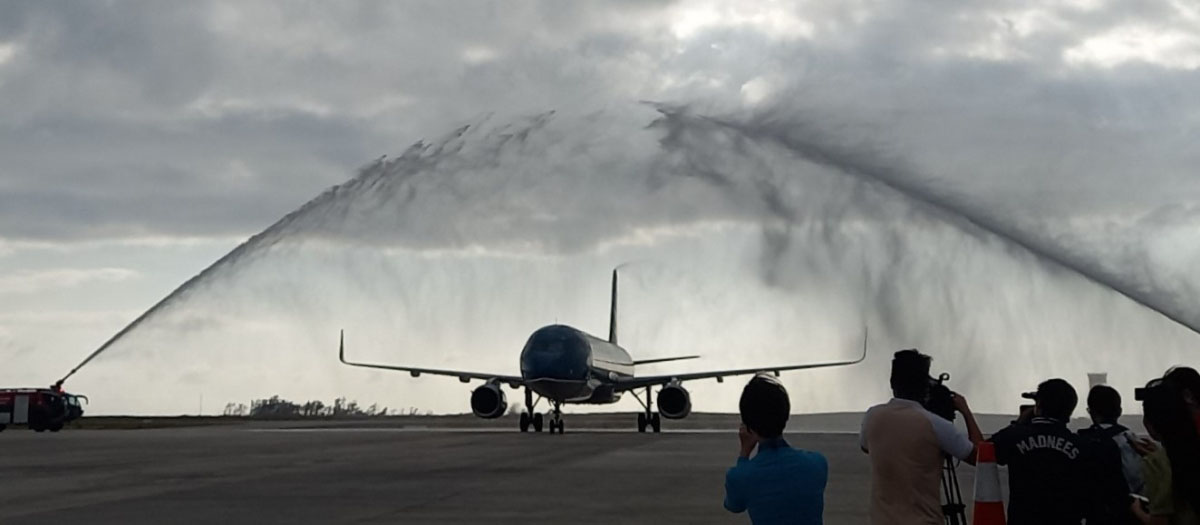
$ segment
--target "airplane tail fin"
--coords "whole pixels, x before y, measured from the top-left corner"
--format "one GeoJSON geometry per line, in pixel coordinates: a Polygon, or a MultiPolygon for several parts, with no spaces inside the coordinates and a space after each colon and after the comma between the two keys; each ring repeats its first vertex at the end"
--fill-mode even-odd
{"type": "Polygon", "coordinates": [[[618,278],[617,269],[613,269],[612,276],[610,311],[610,317],[609,342],[617,345],[618,336],[617,313],[618,287],[618,278]]]}

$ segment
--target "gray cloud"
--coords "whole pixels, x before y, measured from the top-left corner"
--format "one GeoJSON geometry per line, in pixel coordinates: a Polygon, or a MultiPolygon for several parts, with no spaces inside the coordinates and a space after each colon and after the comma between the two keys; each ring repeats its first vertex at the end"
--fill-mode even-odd
{"type": "Polygon", "coordinates": [[[355,165],[497,108],[516,113],[653,99],[726,109],[745,106],[744,86],[757,79],[777,105],[804,110],[828,125],[901,150],[964,194],[986,194],[1020,203],[1038,215],[1093,213],[1098,205],[1138,212],[1177,201],[1181,184],[1194,196],[1197,182],[1185,175],[1198,158],[1192,143],[1199,111],[1189,97],[1199,83],[1194,72],[1133,61],[1113,68],[1073,66],[1064,61],[1068,50],[1116,28],[1134,25],[1188,32],[1186,7],[1165,2],[1043,6],[1038,2],[840,5],[801,2],[791,6],[766,6],[778,22],[752,16],[753,7],[716,3],[479,3],[468,8],[440,3],[318,5],[189,3],[76,4],[43,2],[6,5],[0,40],[14,46],[15,56],[0,68],[0,153],[6,158],[2,236],[19,238],[251,232],[350,173],[355,165]],[[224,204],[203,195],[214,179],[228,178],[236,161],[253,179],[228,187],[224,204]],[[124,197],[112,197],[111,180],[123,181],[124,197]],[[212,213],[174,213],[199,207],[212,213]],[[1134,182],[1149,175],[1160,184],[1134,182]],[[967,160],[980,169],[961,170],[967,160]]]}

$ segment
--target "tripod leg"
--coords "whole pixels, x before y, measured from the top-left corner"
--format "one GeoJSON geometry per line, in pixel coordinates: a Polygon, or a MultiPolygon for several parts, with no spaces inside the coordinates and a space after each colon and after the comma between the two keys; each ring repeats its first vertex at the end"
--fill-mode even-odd
{"type": "Polygon", "coordinates": [[[955,465],[953,458],[946,456],[944,460],[941,479],[943,496],[945,503],[943,507],[944,520],[947,525],[966,525],[967,523],[964,504],[962,498],[955,465]]]}

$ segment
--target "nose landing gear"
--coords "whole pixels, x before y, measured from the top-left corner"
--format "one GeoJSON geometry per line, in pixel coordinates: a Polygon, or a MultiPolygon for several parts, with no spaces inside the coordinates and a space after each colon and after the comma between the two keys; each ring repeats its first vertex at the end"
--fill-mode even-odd
{"type": "Polygon", "coordinates": [[[564,423],[561,416],[560,403],[556,401],[557,402],[553,402],[553,407],[552,418],[549,424],[549,430],[551,434],[555,433],[556,431],[560,434],[564,434],[564,423]]]}

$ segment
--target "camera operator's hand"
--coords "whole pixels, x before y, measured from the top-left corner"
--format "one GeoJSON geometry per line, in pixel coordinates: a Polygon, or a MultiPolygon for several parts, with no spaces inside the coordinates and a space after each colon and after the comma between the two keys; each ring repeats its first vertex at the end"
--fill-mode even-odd
{"type": "Polygon", "coordinates": [[[960,394],[952,392],[951,394],[954,407],[956,411],[964,415],[970,414],[971,412],[966,398],[960,394]]]}
{"type": "Polygon", "coordinates": [[[740,457],[748,458],[758,444],[758,439],[757,435],[743,424],[740,426],[738,435],[740,443],[740,457]]]}

